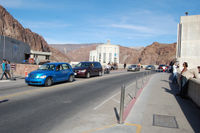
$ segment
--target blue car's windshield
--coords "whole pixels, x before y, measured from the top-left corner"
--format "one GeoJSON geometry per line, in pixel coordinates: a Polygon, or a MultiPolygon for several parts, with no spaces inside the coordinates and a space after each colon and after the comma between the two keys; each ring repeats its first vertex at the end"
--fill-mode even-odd
{"type": "Polygon", "coordinates": [[[55,66],[56,65],[50,64],[45,64],[41,66],[37,69],[40,70],[47,70],[51,71],[54,70],[55,66]]]}
{"type": "Polygon", "coordinates": [[[91,65],[88,63],[80,63],[75,66],[76,67],[89,67],[91,65]]]}

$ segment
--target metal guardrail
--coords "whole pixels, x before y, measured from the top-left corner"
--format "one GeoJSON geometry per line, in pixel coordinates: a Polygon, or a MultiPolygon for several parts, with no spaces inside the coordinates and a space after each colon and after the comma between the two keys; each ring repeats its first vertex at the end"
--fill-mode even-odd
{"type": "Polygon", "coordinates": [[[128,85],[123,84],[121,87],[121,90],[120,105],[119,122],[119,124],[123,124],[124,122],[124,108],[125,108],[129,105],[132,100],[137,99],[139,90],[143,88],[150,78],[151,75],[157,72],[154,70],[149,70],[147,71],[142,72],[142,76],[140,76],[136,77],[136,80],[128,85]]]}

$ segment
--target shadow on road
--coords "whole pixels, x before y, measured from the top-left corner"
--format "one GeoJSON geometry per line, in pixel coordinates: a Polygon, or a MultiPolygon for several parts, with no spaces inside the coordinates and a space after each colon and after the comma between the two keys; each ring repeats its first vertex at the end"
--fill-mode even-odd
{"type": "Polygon", "coordinates": [[[3,103],[10,101],[7,99],[3,100],[2,101],[1,99],[0,104],[3,103]]]}

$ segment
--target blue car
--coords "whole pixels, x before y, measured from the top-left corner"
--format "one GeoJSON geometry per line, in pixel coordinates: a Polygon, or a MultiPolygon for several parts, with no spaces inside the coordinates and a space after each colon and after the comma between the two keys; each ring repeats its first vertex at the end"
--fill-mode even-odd
{"type": "Polygon", "coordinates": [[[28,74],[29,75],[25,78],[25,82],[29,85],[38,85],[51,86],[53,83],[65,81],[73,82],[74,80],[74,73],[70,64],[66,63],[48,63],[39,67],[39,69],[28,74]]]}

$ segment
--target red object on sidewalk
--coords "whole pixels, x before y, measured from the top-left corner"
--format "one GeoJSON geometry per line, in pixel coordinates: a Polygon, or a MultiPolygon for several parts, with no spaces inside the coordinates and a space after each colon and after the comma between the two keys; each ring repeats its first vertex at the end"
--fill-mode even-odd
{"type": "Polygon", "coordinates": [[[27,67],[25,67],[25,77],[27,77],[28,76],[27,67]]]}

